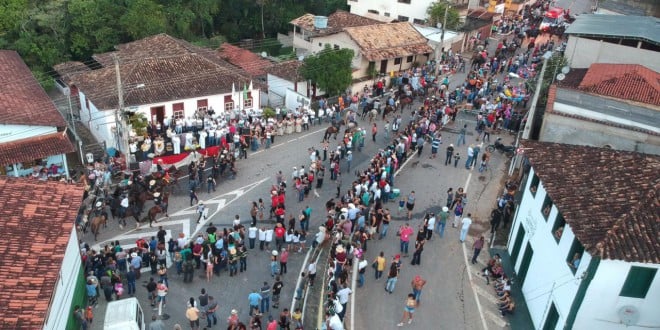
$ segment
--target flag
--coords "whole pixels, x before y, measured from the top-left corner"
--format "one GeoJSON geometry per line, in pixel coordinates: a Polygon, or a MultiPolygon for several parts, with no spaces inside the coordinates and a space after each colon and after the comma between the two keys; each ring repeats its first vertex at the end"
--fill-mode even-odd
{"type": "Polygon", "coordinates": [[[250,92],[253,90],[253,83],[251,79],[248,89],[250,92]]]}
{"type": "Polygon", "coordinates": [[[232,91],[231,96],[232,100],[234,100],[235,94],[236,93],[235,89],[235,85],[236,84],[232,83],[232,91]]]}

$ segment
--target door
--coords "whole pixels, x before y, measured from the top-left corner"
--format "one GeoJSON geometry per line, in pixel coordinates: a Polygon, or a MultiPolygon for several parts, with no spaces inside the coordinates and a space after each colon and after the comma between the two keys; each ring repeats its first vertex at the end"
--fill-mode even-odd
{"type": "Polygon", "coordinates": [[[543,326],[543,330],[555,330],[559,319],[559,316],[556,308],[554,302],[553,302],[551,306],[547,317],[545,321],[543,326]]]}
{"type": "Polygon", "coordinates": [[[532,259],[533,255],[533,250],[529,242],[528,242],[525,248],[520,268],[518,272],[518,281],[520,282],[520,286],[522,287],[532,259]]]}
{"type": "Polygon", "coordinates": [[[380,73],[384,74],[387,73],[387,68],[388,60],[386,59],[387,60],[382,60],[380,66],[380,73]]]}
{"type": "Polygon", "coordinates": [[[518,228],[518,231],[515,238],[513,248],[511,253],[511,257],[512,263],[515,267],[517,260],[525,234],[524,226],[521,223],[518,228]]]}
{"type": "Polygon", "coordinates": [[[154,124],[159,123],[162,125],[163,123],[165,110],[164,106],[159,106],[161,107],[152,107],[151,110],[151,123],[154,124]]]}

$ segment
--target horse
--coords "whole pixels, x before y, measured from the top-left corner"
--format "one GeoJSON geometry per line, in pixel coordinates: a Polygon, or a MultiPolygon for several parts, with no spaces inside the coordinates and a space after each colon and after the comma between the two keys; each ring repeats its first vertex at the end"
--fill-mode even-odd
{"type": "Polygon", "coordinates": [[[339,128],[331,125],[326,130],[322,142],[327,140],[329,139],[331,135],[335,135],[333,136],[335,140],[337,139],[337,135],[339,131],[339,128]]]}
{"type": "Polygon", "coordinates": [[[123,229],[123,227],[127,225],[126,220],[127,217],[132,217],[135,219],[136,223],[136,227],[139,227],[141,210],[136,206],[129,206],[124,213],[124,214],[119,220],[119,224],[121,229],[123,229]]]}
{"type": "Polygon", "coordinates": [[[90,225],[91,231],[94,235],[94,238],[96,242],[97,240],[97,236],[98,236],[101,225],[106,226],[107,220],[106,216],[104,215],[100,215],[98,216],[94,216],[90,222],[90,225]]]}
{"type": "Polygon", "coordinates": [[[382,120],[385,120],[388,114],[393,113],[395,110],[392,106],[388,105],[383,109],[382,120]]]}
{"type": "Polygon", "coordinates": [[[407,94],[401,93],[396,97],[395,101],[397,105],[398,105],[401,112],[402,114],[405,106],[406,106],[410,109],[412,109],[413,98],[407,94]]]}
{"type": "Polygon", "coordinates": [[[471,64],[471,68],[473,69],[477,69],[482,66],[485,62],[486,60],[479,52],[475,52],[472,57],[471,64]]]}
{"type": "Polygon", "coordinates": [[[165,213],[165,212],[160,206],[156,205],[155,205],[148,210],[146,218],[147,217],[149,221],[149,227],[152,227],[152,223],[155,222],[157,222],[156,217],[157,215],[161,213],[165,213]]]}

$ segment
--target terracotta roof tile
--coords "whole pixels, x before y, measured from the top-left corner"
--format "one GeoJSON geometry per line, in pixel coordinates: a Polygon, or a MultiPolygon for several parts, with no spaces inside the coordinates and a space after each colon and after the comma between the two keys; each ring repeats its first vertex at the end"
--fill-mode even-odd
{"type": "Polygon", "coordinates": [[[265,70],[268,73],[287,80],[293,82],[305,80],[298,73],[299,68],[302,66],[302,62],[297,60],[289,60],[291,61],[286,61],[275,64],[265,70]]]}
{"type": "Polygon", "coordinates": [[[248,50],[224,42],[219,49],[219,56],[230,63],[240,67],[252,76],[260,76],[265,74],[264,69],[272,65],[270,61],[265,59],[258,55],[248,50]]]}
{"type": "Polygon", "coordinates": [[[0,124],[34,125],[39,126],[64,127],[65,123],[63,118],[39,83],[34,77],[29,69],[17,52],[8,50],[0,50],[0,75],[3,80],[0,90],[0,124]]]}
{"type": "Polygon", "coordinates": [[[0,267],[3,273],[0,277],[0,329],[41,329],[44,325],[59,276],[64,254],[82,198],[83,190],[80,186],[51,181],[46,182],[19,178],[0,177],[0,216],[3,220],[0,224],[0,230],[5,241],[0,247],[0,267]],[[36,211],[29,216],[14,216],[23,213],[26,206],[36,211]],[[36,205],[47,205],[49,208],[41,208],[36,205]],[[30,203],[27,201],[39,201],[30,203]]]}
{"type": "Polygon", "coordinates": [[[367,60],[372,61],[396,58],[413,55],[419,55],[433,52],[433,50],[428,44],[426,39],[408,22],[400,22],[396,23],[382,23],[356,27],[345,28],[344,30],[356,44],[360,47],[360,51],[367,60]]]}
{"type": "Polygon", "coordinates": [[[577,238],[589,253],[605,259],[620,260],[629,262],[660,263],[660,195],[660,156],[586,146],[559,144],[525,140],[522,144],[526,155],[548,194],[559,210],[577,238]]]}
{"type": "Polygon", "coordinates": [[[0,144],[0,166],[9,165],[43,158],[54,155],[70,153],[76,150],[65,132],[56,132],[49,134],[23,139],[0,144]]]}
{"type": "Polygon", "coordinates": [[[594,63],[590,67],[579,85],[578,89],[588,92],[621,99],[655,105],[660,105],[660,74],[644,66],[637,64],[622,64],[594,63]]]}
{"type": "Polygon", "coordinates": [[[382,23],[380,21],[354,14],[341,10],[337,10],[337,11],[329,15],[326,29],[319,30],[314,27],[314,19],[315,15],[309,13],[295,19],[290,22],[292,24],[300,27],[308,31],[313,31],[316,36],[333,34],[340,32],[347,27],[352,27],[369,25],[382,23]]]}
{"type": "Polygon", "coordinates": [[[59,75],[63,81],[68,82],[71,76],[81,72],[90,71],[91,69],[81,62],[77,61],[70,61],[54,65],[53,68],[59,75]]]}

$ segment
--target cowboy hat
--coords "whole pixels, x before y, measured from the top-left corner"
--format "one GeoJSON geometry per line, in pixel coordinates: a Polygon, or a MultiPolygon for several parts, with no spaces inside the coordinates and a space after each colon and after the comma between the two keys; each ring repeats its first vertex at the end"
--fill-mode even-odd
{"type": "Polygon", "coordinates": [[[131,257],[133,258],[137,257],[137,253],[136,252],[132,252],[134,253],[131,253],[131,257]]]}
{"type": "Polygon", "coordinates": [[[233,315],[234,315],[238,314],[237,310],[233,309],[231,311],[232,316],[233,315]]]}
{"type": "Polygon", "coordinates": [[[202,205],[205,203],[202,201],[198,201],[198,205],[202,205]]]}
{"type": "Polygon", "coordinates": [[[449,208],[448,210],[448,207],[444,206],[442,209],[443,212],[448,212],[449,208]]]}
{"type": "Polygon", "coordinates": [[[97,201],[99,202],[96,202],[95,206],[97,207],[101,207],[102,206],[102,202],[101,201],[97,201]]]}
{"type": "Polygon", "coordinates": [[[161,195],[160,192],[156,192],[152,195],[155,197],[159,197],[161,195]]]}
{"type": "Polygon", "coordinates": [[[336,251],[335,249],[336,253],[341,253],[345,252],[345,250],[343,246],[344,245],[339,244],[338,246],[337,244],[336,251]]]}
{"type": "Polygon", "coordinates": [[[278,251],[277,250],[273,250],[272,253],[273,256],[277,256],[278,255],[278,251]]]}
{"type": "Polygon", "coordinates": [[[156,181],[152,179],[152,180],[149,181],[149,185],[152,186],[156,184],[156,181]]]}

